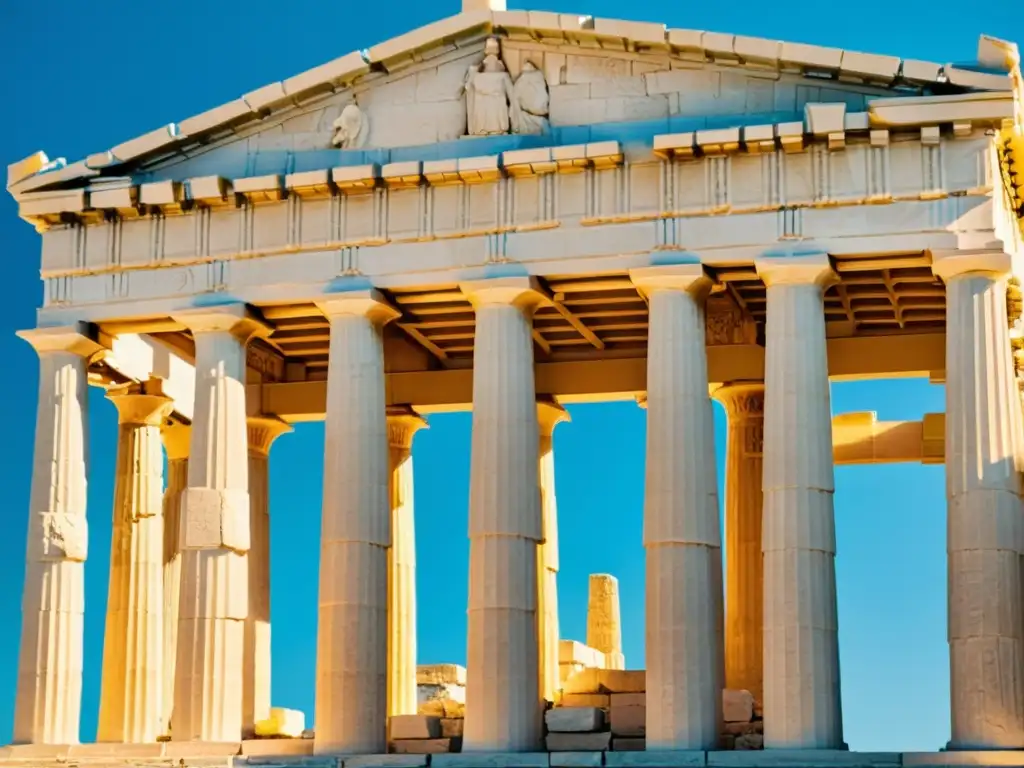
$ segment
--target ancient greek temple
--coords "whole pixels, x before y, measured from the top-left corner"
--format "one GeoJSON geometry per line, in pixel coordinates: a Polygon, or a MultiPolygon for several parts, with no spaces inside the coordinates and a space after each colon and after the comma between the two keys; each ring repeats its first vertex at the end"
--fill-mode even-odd
{"type": "MultiPolygon", "coordinates": [[[[462,12],[70,163],[40,152],[8,167],[7,190],[40,236],[44,301],[35,326],[18,334],[39,353],[39,387],[13,745],[0,749],[1,765],[245,764],[418,767],[1024,765],[1024,437],[1020,369],[1024,212],[1011,152],[1024,133],[1024,90],[1015,46],[983,36],[972,63],[940,63],[636,22],[504,9],[504,0],[465,0],[462,12]],[[841,709],[833,502],[834,465],[883,461],[946,464],[951,734],[947,752],[867,755],[846,750],[841,709]],[[596,618],[588,644],[566,642],[558,630],[558,542],[552,435],[573,403],[617,400],[646,408],[646,670],[625,670],[615,622],[596,618]],[[464,719],[449,746],[414,749],[404,742],[437,739],[439,724],[417,702],[413,442],[433,412],[472,409],[468,626],[464,719]],[[271,709],[268,466],[276,439],[308,421],[325,421],[315,710],[306,739],[253,739],[271,709]],[[87,387],[104,387],[120,422],[97,744],[79,744],[87,521],[110,512],[87,508],[87,387]],[[946,410],[915,421],[879,422],[872,413],[832,414],[830,381],[914,376],[945,384],[946,410]],[[718,498],[711,399],[729,414],[724,500],[718,498]],[[633,707],[632,745],[616,748],[616,707],[633,707]],[[722,734],[741,734],[765,751],[725,750],[722,734]]],[[[601,606],[618,606],[613,579],[591,585],[601,606]]]]}

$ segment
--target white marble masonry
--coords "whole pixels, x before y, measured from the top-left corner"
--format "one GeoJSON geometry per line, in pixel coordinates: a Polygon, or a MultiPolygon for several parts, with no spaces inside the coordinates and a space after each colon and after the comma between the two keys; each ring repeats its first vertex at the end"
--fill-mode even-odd
{"type": "Polygon", "coordinates": [[[476,310],[470,496],[470,569],[468,619],[466,712],[463,752],[531,752],[541,747],[542,723],[537,605],[538,595],[538,545],[543,539],[538,460],[539,432],[533,368],[532,314],[541,298],[532,279],[515,277],[477,281],[459,286],[476,310]]]}
{"type": "Polygon", "coordinates": [[[245,388],[247,340],[264,330],[263,326],[251,318],[241,304],[187,311],[176,316],[192,333],[195,341],[195,403],[191,433],[188,484],[182,496],[180,533],[181,563],[172,738],[176,741],[237,741],[242,730],[244,627],[249,608],[247,554],[250,547],[249,490],[245,388]]]}
{"type": "Polygon", "coordinates": [[[86,335],[82,326],[22,330],[18,335],[34,347],[40,360],[36,426],[20,644],[13,736],[16,743],[47,744],[78,744],[83,662],[84,570],[88,541],[86,511],[87,465],[87,365],[102,347],[86,335]]]}
{"type": "Polygon", "coordinates": [[[767,289],[766,352],[763,461],[763,522],[762,541],[764,590],[763,649],[765,730],[764,741],[766,749],[838,749],[843,745],[842,734],[835,571],[834,490],[830,402],[823,300],[825,287],[836,278],[827,254],[758,258],[754,264],[767,289]]]}
{"type": "Polygon", "coordinates": [[[342,292],[316,304],[330,322],[330,332],[320,573],[316,684],[315,753],[373,754],[386,752],[387,672],[388,551],[392,543],[391,510],[389,495],[389,443],[385,401],[382,326],[398,315],[376,290],[342,292]]]}
{"type": "Polygon", "coordinates": [[[649,301],[647,400],[647,454],[644,522],[644,543],[646,554],[647,623],[646,634],[647,680],[646,692],[647,712],[646,735],[648,751],[713,749],[718,741],[722,714],[723,662],[723,628],[721,538],[717,496],[712,409],[708,390],[704,306],[711,284],[699,262],[630,270],[630,278],[649,301]]]}
{"type": "Polygon", "coordinates": [[[174,402],[163,394],[160,380],[111,387],[106,394],[118,410],[119,424],[108,600],[104,639],[101,690],[97,735],[97,742],[134,743],[154,742],[165,730],[162,692],[164,669],[163,519],[162,508],[163,462],[160,429],[172,409],[174,402]]]}
{"type": "Polygon", "coordinates": [[[1020,449],[1022,422],[1008,331],[1006,281],[1011,269],[1011,258],[1000,251],[962,252],[934,254],[933,270],[946,284],[947,317],[946,356],[946,471],[948,514],[948,635],[950,650],[952,749],[1021,749],[1024,745],[1024,620],[1021,587],[1021,556],[1024,552],[1024,516],[1021,502],[1020,449]]]}

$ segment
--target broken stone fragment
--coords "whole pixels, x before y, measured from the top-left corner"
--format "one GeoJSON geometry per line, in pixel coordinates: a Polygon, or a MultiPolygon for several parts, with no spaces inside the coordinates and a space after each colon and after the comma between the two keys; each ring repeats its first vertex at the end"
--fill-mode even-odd
{"type": "Polygon", "coordinates": [[[389,733],[391,741],[397,741],[405,739],[436,739],[441,737],[441,722],[439,717],[418,714],[414,715],[400,715],[391,717],[389,721],[389,733]]]}
{"type": "Polygon", "coordinates": [[[725,689],[722,694],[723,708],[723,718],[725,722],[750,722],[754,715],[754,699],[752,694],[746,690],[725,689]]]}
{"type": "Polygon", "coordinates": [[[598,731],[603,728],[605,719],[603,710],[595,707],[559,707],[546,711],[545,716],[545,722],[549,732],[573,733],[598,731]]]}

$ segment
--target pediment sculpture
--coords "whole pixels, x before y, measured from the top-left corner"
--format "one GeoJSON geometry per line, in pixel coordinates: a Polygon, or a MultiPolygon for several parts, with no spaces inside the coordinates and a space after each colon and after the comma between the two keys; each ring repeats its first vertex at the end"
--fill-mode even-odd
{"type": "Polygon", "coordinates": [[[350,103],[344,107],[339,116],[332,124],[333,133],[331,142],[333,146],[343,149],[357,149],[366,145],[369,129],[369,122],[367,117],[355,103],[350,103]]]}
{"type": "Polygon", "coordinates": [[[467,133],[471,136],[501,135],[511,132],[517,134],[541,134],[548,128],[549,93],[543,73],[530,61],[526,62],[520,75],[514,83],[499,55],[500,49],[497,38],[489,38],[485,45],[485,57],[482,62],[469,68],[463,88],[467,110],[467,133]]]}

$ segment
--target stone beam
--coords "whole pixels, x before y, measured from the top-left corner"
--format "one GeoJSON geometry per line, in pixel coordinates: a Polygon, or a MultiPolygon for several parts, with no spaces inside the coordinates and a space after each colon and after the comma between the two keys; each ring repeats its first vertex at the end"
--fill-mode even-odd
{"type": "Polygon", "coordinates": [[[192,420],[194,395],[194,368],[192,364],[171,348],[147,336],[134,334],[106,336],[101,340],[110,350],[104,360],[106,364],[126,377],[139,382],[155,377],[163,380],[163,392],[174,400],[174,412],[188,421],[192,420]]]}
{"type": "Polygon", "coordinates": [[[878,421],[874,412],[857,412],[837,415],[833,418],[833,455],[835,465],[920,462],[926,464],[944,463],[945,458],[944,437],[945,413],[926,413],[922,421],[878,421]]]}

